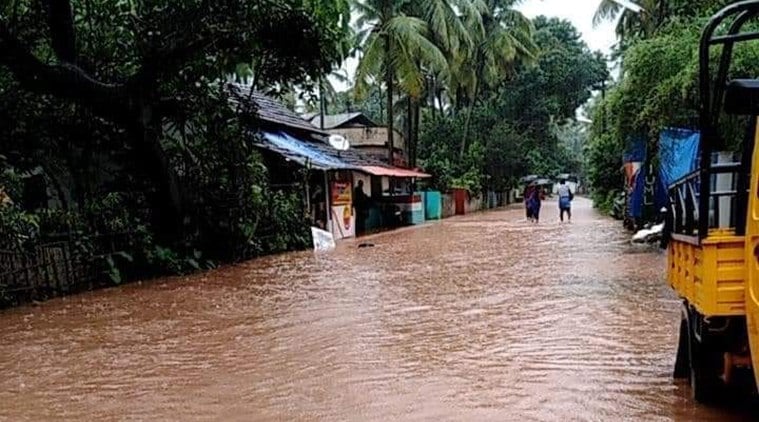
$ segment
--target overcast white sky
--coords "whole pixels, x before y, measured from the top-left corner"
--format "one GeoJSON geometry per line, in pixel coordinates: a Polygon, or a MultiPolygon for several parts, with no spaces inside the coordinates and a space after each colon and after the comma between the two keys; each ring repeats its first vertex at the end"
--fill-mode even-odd
{"type": "MultiPolygon", "coordinates": [[[[526,0],[518,7],[527,17],[532,18],[541,15],[569,20],[581,33],[584,40],[592,50],[599,50],[608,55],[611,48],[616,42],[614,30],[615,22],[606,22],[594,28],[592,20],[594,13],[601,0],[526,0]]],[[[349,59],[344,66],[348,73],[352,78],[356,65],[356,59],[349,59]]],[[[349,88],[345,84],[333,81],[334,86],[341,91],[349,88]]]]}
{"type": "Polygon", "coordinates": [[[593,15],[601,0],[526,0],[518,7],[527,17],[532,18],[541,15],[563,18],[570,21],[582,34],[584,40],[592,50],[600,50],[607,55],[616,41],[614,30],[615,22],[605,22],[597,27],[593,27],[593,15]]]}

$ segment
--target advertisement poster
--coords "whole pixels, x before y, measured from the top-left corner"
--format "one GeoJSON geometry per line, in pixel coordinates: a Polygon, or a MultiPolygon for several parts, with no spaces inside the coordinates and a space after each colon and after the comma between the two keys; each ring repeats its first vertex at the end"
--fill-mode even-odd
{"type": "Polygon", "coordinates": [[[337,181],[332,183],[331,189],[332,199],[331,206],[352,205],[352,187],[350,182],[341,182],[337,181]]]}
{"type": "Polygon", "coordinates": [[[355,236],[355,217],[352,211],[352,207],[349,205],[339,205],[331,207],[330,229],[335,239],[343,239],[353,237],[355,236]]]}

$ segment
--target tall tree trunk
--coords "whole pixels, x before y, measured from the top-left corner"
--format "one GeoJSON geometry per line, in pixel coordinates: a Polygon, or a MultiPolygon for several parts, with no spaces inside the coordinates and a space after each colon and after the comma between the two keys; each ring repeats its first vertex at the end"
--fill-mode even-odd
{"type": "Polygon", "coordinates": [[[411,96],[408,96],[406,103],[406,137],[405,142],[406,156],[407,164],[410,164],[412,155],[413,135],[414,126],[413,123],[413,112],[412,101],[411,96]]]}
{"type": "Polygon", "coordinates": [[[428,81],[427,94],[427,100],[431,108],[432,116],[433,121],[436,120],[437,111],[435,101],[436,95],[435,97],[436,89],[436,81],[434,76],[430,76],[428,81]]]}
{"type": "Polygon", "coordinates": [[[325,119],[325,111],[326,105],[325,107],[324,78],[320,76],[319,81],[319,97],[320,119],[320,129],[324,131],[325,119]]]}
{"type": "Polygon", "coordinates": [[[469,136],[471,120],[473,112],[473,109],[476,103],[479,94],[479,90],[480,82],[479,84],[479,77],[475,82],[474,94],[467,111],[467,115],[465,121],[464,132],[462,138],[461,144],[460,157],[463,158],[466,152],[468,135],[469,136]]]}
{"type": "MultiPolygon", "coordinates": [[[[436,100],[440,107],[441,116],[444,117],[445,115],[443,104],[443,90],[436,86],[435,90],[436,100]]],[[[450,107],[452,113],[454,107],[450,107]]]]}
{"type": "Polygon", "coordinates": [[[411,167],[415,168],[417,166],[418,150],[419,137],[420,125],[420,118],[421,106],[419,101],[414,101],[413,108],[413,115],[412,146],[411,167]]]}
{"type": "Polygon", "coordinates": [[[148,198],[153,214],[153,222],[159,241],[170,242],[178,239],[177,235],[181,233],[184,217],[182,209],[183,199],[180,183],[168,156],[163,149],[160,142],[160,117],[155,115],[152,105],[142,105],[142,114],[139,119],[140,123],[132,126],[129,134],[135,140],[134,151],[135,162],[144,164],[140,167],[145,170],[147,178],[155,187],[155,191],[148,198]]]}
{"type": "Polygon", "coordinates": [[[386,106],[387,110],[387,133],[388,155],[388,163],[393,166],[394,148],[394,124],[393,101],[393,74],[392,67],[390,64],[390,60],[392,52],[391,40],[389,36],[385,35],[385,79],[387,94],[387,102],[386,106]]]}

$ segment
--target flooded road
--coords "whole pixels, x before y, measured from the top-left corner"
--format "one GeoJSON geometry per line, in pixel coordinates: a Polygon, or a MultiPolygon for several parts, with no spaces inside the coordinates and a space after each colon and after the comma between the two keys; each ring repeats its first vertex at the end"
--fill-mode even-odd
{"type": "Polygon", "coordinates": [[[664,254],[631,246],[619,223],[595,215],[587,201],[577,199],[573,224],[559,225],[555,203],[546,203],[539,227],[526,223],[521,209],[480,214],[369,238],[376,247],[358,248],[356,243],[346,243],[330,254],[297,253],[267,258],[201,275],[157,281],[91,293],[0,313],[0,420],[118,420],[403,421],[704,420],[751,420],[739,410],[705,408],[692,403],[687,386],[672,381],[679,303],[664,283],[664,254]]]}

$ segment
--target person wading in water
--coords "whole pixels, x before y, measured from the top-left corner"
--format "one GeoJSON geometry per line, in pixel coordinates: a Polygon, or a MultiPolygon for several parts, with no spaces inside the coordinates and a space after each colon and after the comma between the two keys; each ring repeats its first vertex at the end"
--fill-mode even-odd
{"type": "Polygon", "coordinates": [[[364,184],[362,180],[359,180],[353,192],[353,201],[356,212],[356,236],[364,234],[366,227],[366,221],[368,217],[370,202],[370,198],[365,193],[363,189],[364,184]]]}
{"type": "Polygon", "coordinates": [[[566,211],[567,217],[567,221],[571,221],[571,203],[574,196],[570,189],[565,180],[561,180],[560,185],[558,189],[559,206],[560,214],[560,221],[564,223],[564,214],[566,211]]]}
{"type": "Polygon", "coordinates": [[[532,186],[533,188],[528,200],[527,199],[528,214],[531,215],[531,220],[535,223],[539,223],[540,212],[543,199],[545,199],[542,187],[538,185],[533,182],[532,186]]]}
{"type": "Polygon", "coordinates": [[[525,188],[523,195],[524,204],[526,213],[526,217],[528,221],[533,221],[533,210],[531,206],[531,202],[532,196],[535,190],[535,187],[533,183],[529,183],[525,188]]]}

